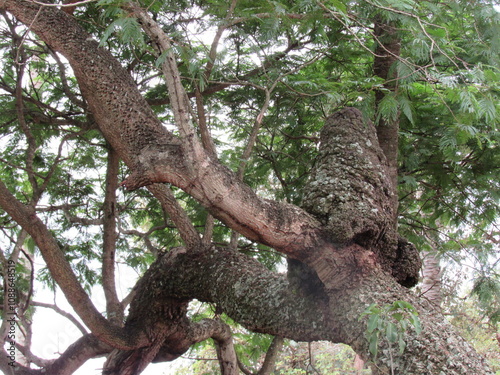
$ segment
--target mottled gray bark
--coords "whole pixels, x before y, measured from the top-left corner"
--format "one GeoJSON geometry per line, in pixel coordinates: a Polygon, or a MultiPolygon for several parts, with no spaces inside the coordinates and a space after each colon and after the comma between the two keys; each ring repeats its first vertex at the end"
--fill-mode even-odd
{"type": "Polygon", "coordinates": [[[354,108],[346,108],[330,116],[326,121],[320,139],[319,155],[309,181],[305,188],[303,207],[320,219],[334,242],[339,243],[355,242],[364,248],[372,250],[377,256],[377,262],[385,269],[393,274],[399,282],[407,286],[413,286],[418,280],[418,274],[421,264],[417,250],[405,240],[398,237],[394,223],[397,207],[394,203],[396,193],[390,180],[385,156],[378,142],[376,129],[370,121],[364,119],[361,112],[354,108]]]}
{"type": "MultiPolygon", "coordinates": [[[[391,367],[398,374],[445,374],[449,375],[468,374],[491,374],[484,359],[476,354],[474,349],[456,334],[450,324],[425,300],[419,299],[410,291],[394,282],[392,278],[380,269],[368,276],[356,287],[318,293],[314,296],[301,296],[284,275],[276,275],[254,260],[224,248],[215,248],[195,254],[178,252],[165,255],[153,266],[148,276],[163,281],[163,294],[157,295],[156,299],[169,298],[173,294],[178,298],[192,297],[215,304],[230,316],[250,330],[286,337],[302,341],[326,340],[346,343],[352,346],[365,360],[371,361],[365,336],[366,322],[358,320],[361,314],[372,302],[381,305],[392,303],[396,300],[404,300],[414,305],[418,310],[423,329],[419,336],[410,330],[406,336],[407,348],[401,356],[396,348],[390,349],[382,337],[378,359],[375,363],[381,374],[391,374],[391,367]],[[182,274],[172,272],[182,268],[182,274]]],[[[145,281],[144,285],[151,284],[145,281]]]]}

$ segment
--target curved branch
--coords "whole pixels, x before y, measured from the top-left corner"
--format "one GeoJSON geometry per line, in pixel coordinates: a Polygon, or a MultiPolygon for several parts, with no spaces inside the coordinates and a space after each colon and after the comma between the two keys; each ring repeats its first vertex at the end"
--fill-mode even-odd
{"type": "Polygon", "coordinates": [[[132,337],[126,332],[111,324],[99,313],[82,287],[57,243],[45,225],[37,216],[34,209],[19,202],[10,192],[2,181],[0,181],[0,206],[22,227],[29,233],[36,243],[52,275],[62,290],[66,298],[80,317],[96,336],[111,345],[127,348],[140,346],[146,342],[144,338],[132,337]]]}
{"type": "MultiPolygon", "coordinates": [[[[99,340],[91,334],[86,334],[72,344],[56,359],[46,366],[41,369],[30,369],[16,362],[15,371],[15,375],[43,375],[47,374],[56,375],[71,375],[89,359],[109,353],[113,349],[99,340]]],[[[2,349],[1,354],[0,366],[6,375],[11,373],[4,370],[14,369],[5,363],[2,358],[8,357],[2,349]]]]}
{"type": "Polygon", "coordinates": [[[167,253],[159,258],[147,272],[141,284],[150,285],[160,279],[163,290],[157,298],[195,298],[200,301],[214,303],[233,319],[252,331],[282,336],[303,341],[319,339],[326,331],[325,299],[317,298],[323,291],[317,290],[317,295],[301,296],[289,284],[285,275],[280,275],[270,271],[258,261],[226,248],[213,248],[207,251],[195,252],[186,252],[181,249],[167,253]],[[183,270],[182,275],[173,270],[183,270]]]}
{"type": "Polygon", "coordinates": [[[82,334],[88,334],[88,332],[84,326],[71,314],[63,310],[56,305],[54,304],[45,303],[41,302],[33,301],[32,300],[31,305],[41,307],[48,308],[53,310],[57,313],[69,320],[79,329],[82,334]]]}
{"type": "Polygon", "coordinates": [[[232,172],[207,154],[191,130],[188,117],[189,109],[181,106],[186,106],[182,92],[177,93],[179,114],[183,120],[179,126],[183,128],[182,135],[192,147],[183,145],[180,140],[163,127],[143,98],[129,74],[111,54],[102,48],[76,22],[73,18],[56,9],[44,7],[38,14],[39,6],[25,0],[0,0],[0,4],[23,22],[31,25],[31,29],[53,49],[61,53],[68,59],[78,80],[83,94],[103,134],[127,165],[134,171],[124,183],[127,188],[132,189],[158,182],[168,182],[182,189],[199,201],[216,217],[245,236],[297,257],[304,247],[309,248],[315,242],[320,223],[298,207],[284,203],[265,200],[259,197],[249,187],[237,180],[232,172]],[[122,92],[128,95],[116,95],[122,92]]]}

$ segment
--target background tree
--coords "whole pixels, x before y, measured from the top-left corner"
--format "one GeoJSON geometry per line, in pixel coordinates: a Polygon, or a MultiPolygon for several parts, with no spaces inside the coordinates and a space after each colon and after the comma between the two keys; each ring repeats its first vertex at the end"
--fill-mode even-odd
{"type": "MultiPolygon", "coordinates": [[[[2,15],[1,133],[2,141],[0,196],[4,293],[1,333],[7,347],[16,346],[16,374],[71,374],[88,359],[106,355],[105,374],[139,374],[149,363],[175,360],[196,343],[214,338],[222,374],[238,372],[238,357],[227,318],[254,332],[303,341],[325,340],[349,344],[377,373],[448,374],[491,373],[483,359],[457,335],[433,306],[407,288],[416,284],[421,263],[416,251],[437,250],[454,260],[466,254],[477,262],[474,290],[491,318],[487,302],[497,286],[498,214],[498,61],[499,16],[491,2],[384,0],[352,2],[336,1],[130,1],[111,0],[71,2],[64,13],[54,1],[0,0],[2,15]],[[36,357],[31,350],[31,317],[37,306],[60,311],[59,307],[37,299],[33,292],[35,281],[60,288],[84,325],[71,316],[83,335],[54,361],[36,357]],[[117,264],[124,262],[142,275],[127,297],[119,299],[115,277],[117,264]],[[196,316],[188,307],[193,298],[213,305],[213,316],[196,316]],[[91,300],[90,289],[100,284],[106,299],[105,311],[99,311],[91,300]],[[9,337],[9,311],[16,311],[16,341],[9,337]],[[9,277],[15,264],[15,299],[9,296],[9,277]],[[46,268],[36,271],[33,260],[42,257],[46,268]],[[277,272],[287,263],[287,276],[277,272]]],[[[6,374],[14,372],[8,350],[0,358],[0,367],[6,374]]]]}

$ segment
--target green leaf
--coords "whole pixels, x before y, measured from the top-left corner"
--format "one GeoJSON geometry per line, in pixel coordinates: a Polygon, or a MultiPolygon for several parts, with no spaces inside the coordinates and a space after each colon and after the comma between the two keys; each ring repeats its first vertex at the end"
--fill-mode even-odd
{"type": "Polygon", "coordinates": [[[402,335],[400,335],[398,339],[399,353],[402,354],[403,354],[406,347],[406,343],[402,335]]]}
{"type": "Polygon", "coordinates": [[[347,14],[347,7],[344,3],[339,0],[328,0],[324,2],[323,2],[326,6],[330,5],[329,9],[330,8],[332,8],[337,11],[344,14],[347,14]]]}
{"type": "Polygon", "coordinates": [[[384,97],[379,104],[379,118],[381,117],[387,121],[392,122],[397,120],[399,113],[399,102],[395,97],[393,93],[387,93],[384,97]]]}
{"type": "Polygon", "coordinates": [[[370,333],[374,332],[375,329],[377,329],[379,322],[379,318],[381,317],[377,314],[372,314],[369,319],[367,323],[367,331],[370,333]]]}
{"type": "Polygon", "coordinates": [[[400,322],[401,322],[404,316],[402,313],[393,313],[392,316],[394,319],[400,322]]]}
{"type": "Polygon", "coordinates": [[[494,100],[490,95],[479,100],[478,105],[478,116],[484,118],[488,122],[492,123],[496,121],[498,114],[497,107],[498,99],[494,100]]]}
{"type": "Polygon", "coordinates": [[[375,333],[369,336],[369,350],[371,354],[372,352],[373,357],[376,358],[378,353],[378,344],[379,346],[378,332],[375,332],[375,333]]]}
{"type": "Polygon", "coordinates": [[[393,305],[396,308],[398,308],[409,311],[416,311],[415,307],[411,304],[408,302],[399,300],[394,302],[393,305]]]}
{"type": "Polygon", "coordinates": [[[414,327],[415,331],[417,335],[421,333],[422,329],[420,320],[418,316],[414,314],[413,313],[410,317],[412,323],[414,327]]]}
{"type": "Polygon", "coordinates": [[[389,322],[386,327],[386,336],[387,340],[391,343],[395,343],[398,339],[398,330],[395,324],[391,322],[389,322]]]}
{"type": "Polygon", "coordinates": [[[141,27],[135,18],[122,15],[116,20],[109,25],[104,32],[101,38],[99,46],[104,46],[113,33],[117,33],[120,37],[123,42],[129,44],[144,47],[145,45],[141,27]]]}

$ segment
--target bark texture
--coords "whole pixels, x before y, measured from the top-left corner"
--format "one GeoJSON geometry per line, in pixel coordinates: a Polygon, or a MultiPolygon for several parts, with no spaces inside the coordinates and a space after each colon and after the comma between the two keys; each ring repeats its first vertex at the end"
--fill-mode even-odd
{"type": "MultiPolygon", "coordinates": [[[[360,353],[363,359],[369,361],[368,343],[364,335],[366,327],[358,318],[368,305],[375,303],[381,305],[403,299],[418,308],[423,329],[419,336],[410,331],[406,337],[407,347],[403,355],[399,355],[397,349],[388,347],[386,343],[381,342],[379,357],[375,364],[381,374],[390,374],[392,368],[395,374],[445,374],[449,375],[468,374],[491,374],[484,359],[477,355],[472,347],[461,339],[429,302],[421,300],[405,288],[397,284],[387,274],[380,270],[367,277],[355,288],[327,292],[323,299],[313,295],[301,296],[288,281],[285,275],[278,275],[268,270],[261,264],[245,256],[223,248],[214,248],[194,254],[182,251],[166,254],[157,261],[145,278],[153,278],[162,282],[162,294],[156,296],[156,300],[175,297],[180,299],[191,297],[216,304],[223,311],[250,330],[286,337],[302,341],[326,340],[347,343],[360,353]],[[173,270],[183,269],[182,274],[175,274],[173,270]]],[[[144,279],[144,285],[152,283],[144,279]]]]}
{"type": "MultiPolygon", "coordinates": [[[[394,214],[394,188],[388,181],[386,163],[372,124],[364,121],[359,111],[348,108],[330,117],[322,134],[320,156],[309,185],[304,205],[311,213],[293,205],[262,199],[200,145],[190,127],[185,93],[178,86],[180,76],[172,59],[168,59],[163,69],[180,128],[178,137],[164,128],[137,89],[130,75],[110,53],[101,47],[67,13],[23,0],[0,0],[0,8],[14,14],[45,42],[68,59],[99,129],[118,155],[134,171],[124,184],[130,189],[165,182],[181,188],[197,200],[226,225],[251,239],[273,247],[290,258],[296,273],[289,277],[271,272],[255,260],[227,249],[202,245],[190,225],[183,225],[188,246],[160,256],[138,283],[124,327],[112,323],[97,311],[80,285],[49,231],[34,212],[15,200],[4,185],[0,183],[0,204],[35,240],[51,271],[72,305],[96,338],[106,343],[109,354],[105,371],[109,374],[139,374],[149,362],[175,359],[196,342],[212,337],[218,342],[223,372],[230,373],[236,371],[235,361],[226,327],[215,319],[193,323],[186,316],[187,301],[194,298],[215,304],[236,321],[251,330],[302,341],[326,340],[350,344],[365,360],[369,359],[368,343],[364,336],[366,325],[359,315],[372,303],[385,304],[400,300],[409,301],[419,310],[425,328],[420,336],[411,331],[407,337],[408,349],[401,355],[384,346],[376,365],[382,373],[442,375],[491,374],[483,359],[458,337],[437,313],[399,284],[413,285],[418,259],[415,249],[397,237],[391,218],[394,214]]],[[[161,31],[143,10],[132,4],[128,9],[136,15],[160,51],[168,46],[162,38],[161,31]]],[[[170,201],[170,196],[160,189],[156,191],[173,213],[179,207],[170,201]]],[[[24,368],[25,374],[37,373],[24,368]]]]}
{"type": "Polygon", "coordinates": [[[394,212],[391,200],[395,193],[387,178],[387,172],[384,168],[385,158],[378,144],[375,127],[370,121],[365,121],[361,112],[354,108],[346,108],[328,117],[321,132],[319,154],[316,164],[305,190],[303,207],[320,219],[331,234],[334,241],[341,243],[354,241],[366,247],[377,247],[395,250],[398,238],[391,225],[394,212]]]}
{"type": "Polygon", "coordinates": [[[421,263],[416,248],[403,239],[398,239],[394,220],[397,208],[394,204],[395,190],[390,180],[385,156],[379,145],[375,128],[369,120],[364,120],[361,112],[354,108],[346,108],[328,117],[320,137],[319,155],[309,181],[305,189],[303,207],[321,220],[334,242],[341,243],[355,242],[364,248],[373,250],[377,255],[377,261],[385,269],[393,274],[399,282],[407,286],[412,286],[416,284],[421,263]]]}

